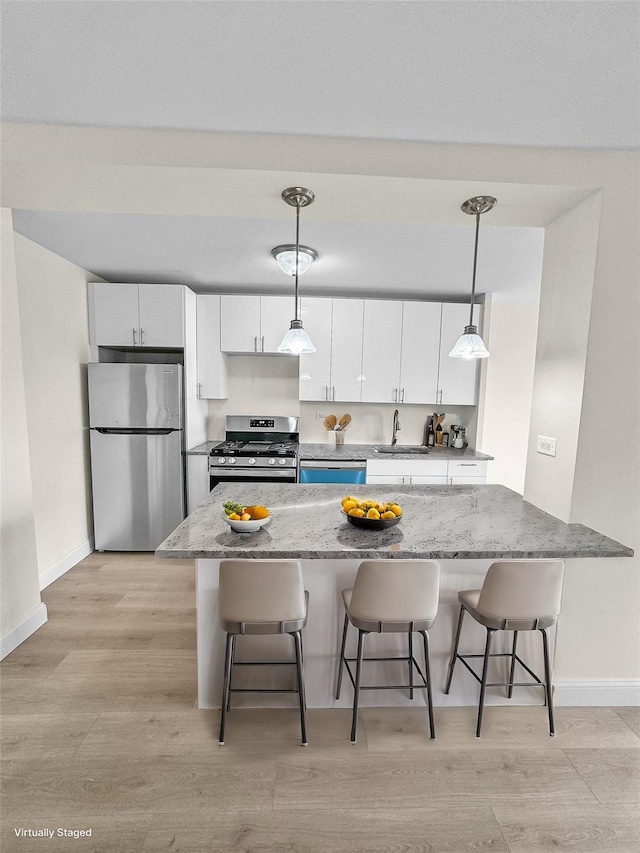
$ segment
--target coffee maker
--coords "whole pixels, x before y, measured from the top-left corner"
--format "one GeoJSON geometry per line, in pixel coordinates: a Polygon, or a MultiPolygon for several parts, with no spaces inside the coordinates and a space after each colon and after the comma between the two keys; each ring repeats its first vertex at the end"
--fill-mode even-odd
{"type": "Polygon", "coordinates": [[[462,425],[452,425],[450,428],[452,435],[452,440],[451,445],[455,448],[464,448],[466,445],[466,427],[462,425]]]}

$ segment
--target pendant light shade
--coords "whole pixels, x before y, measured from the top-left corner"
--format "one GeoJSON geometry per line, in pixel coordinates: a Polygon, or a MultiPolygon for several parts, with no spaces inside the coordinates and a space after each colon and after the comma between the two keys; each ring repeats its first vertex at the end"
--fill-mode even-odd
{"type": "Polygon", "coordinates": [[[294,296],[295,302],[294,317],[278,348],[278,352],[288,354],[298,355],[306,353],[314,353],[316,349],[304,327],[299,315],[298,284],[298,278],[300,273],[305,271],[318,254],[314,251],[300,246],[299,235],[299,226],[300,208],[305,207],[313,203],[315,196],[312,191],[302,187],[289,187],[282,192],[282,198],[288,204],[296,208],[296,242],[294,246],[285,246],[277,247],[271,252],[284,270],[276,253],[277,251],[283,249],[293,253],[291,274],[295,276],[295,289],[294,296]],[[303,271],[300,257],[304,250],[313,254],[303,271]]]}
{"type": "Polygon", "coordinates": [[[467,359],[486,358],[490,355],[483,343],[481,336],[477,334],[477,329],[473,322],[473,317],[476,277],[479,228],[480,216],[493,208],[497,202],[494,197],[486,196],[480,196],[469,199],[462,204],[461,208],[463,212],[476,217],[476,226],[475,237],[469,324],[465,328],[463,333],[456,342],[449,354],[450,357],[467,359]]]}

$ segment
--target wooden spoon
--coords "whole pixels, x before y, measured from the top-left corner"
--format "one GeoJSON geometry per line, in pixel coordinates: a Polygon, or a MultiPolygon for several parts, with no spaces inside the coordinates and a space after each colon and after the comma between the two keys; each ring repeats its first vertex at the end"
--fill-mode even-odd
{"type": "Polygon", "coordinates": [[[327,431],[333,431],[333,426],[329,418],[330,417],[324,418],[323,425],[327,431]]]}
{"type": "Polygon", "coordinates": [[[343,415],[339,422],[339,424],[340,430],[344,430],[348,425],[351,421],[352,419],[350,414],[347,414],[343,415]]]}
{"type": "Polygon", "coordinates": [[[331,414],[327,416],[326,421],[327,421],[331,424],[330,429],[334,430],[337,423],[337,418],[335,415],[331,414]]]}

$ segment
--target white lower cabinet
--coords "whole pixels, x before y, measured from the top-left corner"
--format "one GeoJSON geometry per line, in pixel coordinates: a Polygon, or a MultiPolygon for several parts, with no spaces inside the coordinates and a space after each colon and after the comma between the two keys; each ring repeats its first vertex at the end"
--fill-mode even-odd
{"type": "Polygon", "coordinates": [[[187,514],[191,514],[206,498],[210,494],[209,483],[208,463],[209,459],[207,455],[187,455],[186,460],[187,500],[187,514]]]}
{"type": "Polygon", "coordinates": [[[396,484],[421,484],[442,485],[467,483],[472,484],[483,484],[486,480],[486,470],[487,462],[482,460],[465,462],[456,460],[427,460],[423,459],[411,460],[387,460],[376,459],[367,461],[366,483],[371,484],[389,485],[396,484]]]}

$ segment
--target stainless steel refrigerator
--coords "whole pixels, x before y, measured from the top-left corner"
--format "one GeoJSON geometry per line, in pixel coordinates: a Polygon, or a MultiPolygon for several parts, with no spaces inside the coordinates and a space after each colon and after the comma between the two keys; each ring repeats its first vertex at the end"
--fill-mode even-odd
{"type": "Polygon", "coordinates": [[[89,417],[95,545],[96,550],[153,551],[185,517],[183,443],[182,366],[178,364],[90,363],[88,367],[89,417]]]}

